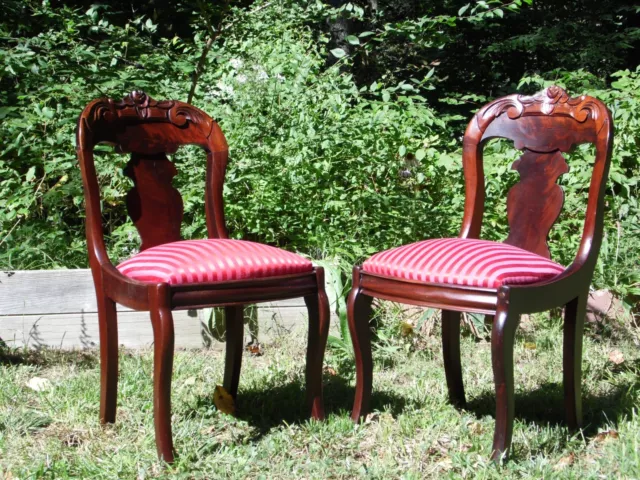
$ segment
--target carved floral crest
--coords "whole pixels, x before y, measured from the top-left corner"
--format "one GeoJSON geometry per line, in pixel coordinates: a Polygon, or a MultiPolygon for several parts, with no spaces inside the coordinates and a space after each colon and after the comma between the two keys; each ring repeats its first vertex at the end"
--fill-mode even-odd
{"type": "Polygon", "coordinates": [[[478,127],[483,133],[494,119],[505,113],[511,120],[530,115],[562,115],[569,116],[582,123],[590,119],[596,123],[596,131],[600,131],[606,117],[603,104],[592,97],[584,96],[573,98],[569,97],[565,90],[557,86],[551,86],[532,96],[520,95],[512,95],[501,98],[489,104],[478,112],[476,116],[478,127]]]}
{"type": "Polygon", "coordinates": [[[110,98],[101,100],[94,105],[88,117],[89,124],[102,121],[111,122],[118,120],[135,119],[150,121],[167,122],[179,127],[185,126],[189,121],[195,123],[211,124],[211,120],[208,116],[198,109],[182,102],[165,100],[159,101],[154,100],[143,91],[135,90],[121,100],[117,102],[110,98]]]}

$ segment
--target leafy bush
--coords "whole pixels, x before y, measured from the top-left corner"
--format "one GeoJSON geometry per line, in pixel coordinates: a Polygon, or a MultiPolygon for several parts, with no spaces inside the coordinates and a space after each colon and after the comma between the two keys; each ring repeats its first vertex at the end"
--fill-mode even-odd
{"type": "MultiPolygon", "coordinates": [[[[58,9],[43,3],[9,2],[0,29],[0,106],[0,263],[3,268],[86,267],[82,189],[74,151],[75,120],[84,105],[97,96],[122,97],[125,92],[142,88],[155,98],[189,99],[218,120],[230,143],[231,159],[225,190],[227,220],[232,237],[259,240],[302,252],[314,258],[339,257],[354,262],[377,250],[423,238],[457,235],[464,199],[460,154],[461,135],[472,112],[499,92],[532,91],[552,82],[566,86],[572,94],[589,93],[605,101],[614,113],[617,131],[610,183],[605,238],[595,286],[612,288],[632,301],[638,293],[638,202],[639,70],[620,70],[609,83],[608,70],[593,75],[584,69],[543,71],[531,69],[517,86],[511,82],[516,70],[508,70],[508,59],[495,56],[519,45],[504,39],[510,24],[530,2],[478,2],[465,8],[464,2],[447,2],[408,16],[388,5],[389,15],[355,3],[332,9],[320,2],[280,0],[213,5],[180,3],[157,12],[143,1],[138,14],[126,13],[126,1],[75,9],[71,0],[58,9]],[[462,53],[485,28],[501,40],[473,65],[462,53]],[[496,69],[472,91],[468,81],[450,77],[456,67],[480,77],[489,64],[496,69]],[[342,17],[351,22],[352,31],[337,44],[328,25],[342,17]]],[[[103,148],[98,156],[98,171],[103,197],[104,225],[113,262],[126,257],[137,248],[137,233],[127,218],[122,199],[131,184],[120,172],[127,159],[103,148]]],[[[579,148],[568,158],[573,172],[561,179],[567,193],[566,209],[551,234],[553,256],[566,265],[572,261],[581,231],[589,168],[588,149],[579,148]]],[[[486,236],[503,239],[507,233],[505,195],[518,176],[509,167],[518,155],[503,141],[488,146],[486,236]]],[[[180,173],[175,182],[185,202],[184,236],[191,239],[204,236],[204,156],[188,147],[174,155],[180,173]]],[[[540,30],[545,12],[537,9],[535,48],[544,48],[540,30]]],[[[626,19],[618,40],[630,44],[635,36],[626,19]]],[[[606,62],[607,69],[630,63],[611,53],[606,62]]],[[[546,56],[541,69],[551,64],[546,56]]],[[[579,66],[579,54],[571,62],[579,66]]]]}
{"type": "MultiPolygon", "coordinates": [[[[169,90],[176,85],[173,75],[166,75],[166,56],[155,52],[156,46],[149,40],[153,25],[139,17],[122,26],[111,25],[102,8],[91,7],[86,13],[66,7],[50,8],[45,1],[41,6],[32,6],[30,14],[43,30],[32,36],[14,37],[6,24],[0,24],[0,36],[7,38],[6,47],[0,48],[0,64],[5,65],[0,74],[0,121],[0,222],[2,229],[0,261],[6,268],[69,267],[85,266],[87,262],[83,236],[83,208],[82,187],[74,149],[77,117],[86,103],[99,96],[139,88],[163,88],[169,90]],[[126,55],[137,57],[138,62],[127,62],[126,55]],[[138,61],[144,63],[144,69],[139,68],[138,61]]],[[[110,163],[102,162],[99,171],[106,206],[119,202],[125,191],[123,180],[110,163]]],[[[110,231],[112,223],[122,221],[123,211],[121,207],[105,219],[110,231]]],[[[165,53],[171,47],[163,44],[165,53]]]]}
{"type": "MultiPolygon", "coordinates": [[[[242,15],[243,22],[210,52],[210,63],[200,80],[198,105],[216,117],[227,134],[233,155],[226,186],[228,223],[233,236],[259,239],[319,256],[335,246],[359,255],[429,234],[434,236],[453,232],[448,216],[434,213],[431,200],[453,184],[446,174],[451,164],[435,147],[452,147],[451,135],[412,85],[403,83],[390,87],[374,84],[362,90],[335,66],[324,70],[325,47],[304,24],[309,18],[303,10],[290,6],[288,20],[277,7],[242,15]],[[415,221],[427,213],[429,221],[415,221]]],[[[73,148],[74,120],[84,104],[102,92],[117,97],[134,88],[143,88],[156,97],[185,98],[188,76],[204,40],[197,36],[193,47],[182,46],[179,40],[151,44],[152,23],[140,19],[116,28],[103,11],[92,8],[85,14],[77,10],[52,11],[45,6],[36,12],[59,24],[33,38],[15,39],[16,48],[2,52],[6,66],[4,83],[14,82],[15,93],[3,92],[4,120],[1,131],[3,148],[2,217],[3,230],[11,233],[4,241],[2,254],[10,267],[48,266],[81,266],[86,264],[82,236],[82,191],[73,148]],[[134,62],[121,62],[123,43],[141,52],[134,62]],[[100,49],[86,47],[93,35],[101,35],[100,49]],[[166,62],[182,48],[186,51],[182,61],[166,62]]],[[[119,174],[124,160],[105,153],[98,163],[106,226],[114,259],[125,256],[132,246],[131,224],[125,224],[122,200],[129,183],[119,174]]],[[[204,235],[203,199],[204,179],[202,158],[185,149],[176,158],[181,174],[176,181],[184,194],[187,237],[204,235]]]]}

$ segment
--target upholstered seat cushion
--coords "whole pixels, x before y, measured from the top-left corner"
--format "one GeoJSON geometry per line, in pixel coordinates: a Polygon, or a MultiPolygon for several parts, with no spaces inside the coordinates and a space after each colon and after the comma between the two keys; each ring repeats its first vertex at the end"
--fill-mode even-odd
{"type": "Polygon", "coordinates": [[[377,253],[364,262],[362,270],[369,273],[413,281],[429,283],[461,285],[490,288],[498,288],[503,285],[512,284],[529,284],[555,277],[564,271],[564,267],[546,258],[522,249],[503,243],[472,239],[449,238],[422,241],[377,253]]]}
{"type": "Polygon", "coordinates": [[[150,248],[119,264],[116,268],[123,274],[133,279],[145,282],[165,282],[171,284],[212,283],[233,280],[264,278],[311,271],[313,267],[309,260],[290,252],[266,245],[247,241],[224,239],[206,239],[204,240],[188,240],[169,243],[150,248]]]}

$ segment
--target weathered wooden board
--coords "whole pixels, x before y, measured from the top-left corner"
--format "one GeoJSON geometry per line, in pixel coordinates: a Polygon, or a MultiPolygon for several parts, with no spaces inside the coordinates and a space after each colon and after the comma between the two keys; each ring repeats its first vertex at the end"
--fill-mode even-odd
{"type": "MultiPolygon", "coordinates": [[[[0,322],[0,336],[8,345],[33,347],[52,346],[62,348],[92,348],[99,345],[99,338],[97,313],[83,313],[79,314],[27,315],[20,315],[1,317],[0,322]]],[[[153,344],[153,337],[149,314],[145,312],[121,312],[118,317],[119,344],[129,347],[153,344]]],[[[174,319],[177,347],[201,347],[202,343],[200,322],[197,315],[191,317],[186,311],[174,312],[174,319]]]]}
{"type": "MultiPolygon", "coordinates": [[[[97,310],[92,278],[89,270],[47,270],[34,271],[0,272],[0,337],[6,344],[14,346],[74,348],[90,348],[99,345],[97,310]]],[[[266,341],[278,335],[286,335],[306,328],[307,310],[302,298],[258,305],[258,341],[266,341]]],[[[176,348],[196,348],[207,346],[214,348],[223,348],[223,343],[211,339],[207,333],[208,311],[174,311],[174,320],[176,336],[176,348]]],[[[153,339],[151,325],[148,312],[137,312],[119,306],[118,322],[119,328],[119,343],[128,347],[139,347],[152,345],[153,339]]],[[[249,329],[247,325],[246,332],[249,341],[249,329]]]]}
{"type": "Polygon", "coordinates": [[[0,273],[0,315],[28,315],[97,312],[95,292],[90,270],[83,269],[81,270],[43,270],[4,272],[0,273]]]}

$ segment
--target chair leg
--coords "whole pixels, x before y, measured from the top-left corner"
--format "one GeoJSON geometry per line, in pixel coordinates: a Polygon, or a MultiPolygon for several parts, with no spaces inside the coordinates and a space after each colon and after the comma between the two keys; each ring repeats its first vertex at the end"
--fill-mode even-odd
{"type": "Polygon", "coordinates": [[[514,414],[514,376],[513,351],[516,328],[519,320],[519,315],[514,312],[509,312],[508,305],[499,303],[493,324],[491,342],[492,362],[496,395],[496,418],[492,456],[492,460],[497,461],[507,456],[511,443],[514,414]]]}
{"type": "Polygon", "coordinates": [[[312,418],[322,421],[325,417],[323,399],[323,389],[322,376],[323,362],[330,322],[329,302],[325,291],[324,270],[316,266],[318,293],[304,298],[308,311],[309,323],[308,344],[306,364],[306,380],[307,400],[312,418]]]}
{"type": "Polygon", "coordinates": [[[574,431],[580,428],[582,424],[581,374],[582,350],[584,323],[586,312],[588,293],[574,299],[565,306],[564,336],[563,343],[563,372],[564,398],[567,424],[570,430],[574,431]]]}
{"type": "Polygon", "coordinates": [[[118,338],[116,305],[114,301],[109,298],[98,288],[97,297],[99,324],[100,350],[100,422],[103,424],[110,423],[114,423],[116,419],[117,400],[118,366],[118,338]]]}
{"type": "Polygon", "coordinates": [[[241,305],[225,307],[226,342],[225,367],[223,386],[227,391],[235,400],[237,396],[244,343],[244,306],[241,305]]]}
{"type": "Polygon", "coordinates": [[[450,402],[455,406],[463,408],[466,404],[462,373],[460,349],[460,333],[461,313],[456,311],[442,310],[442,338],[444,365],[450,402]]]}
{"type": "Polygon", "coordinates": [[[371,347],[371,340],[370,321],[372,314],[372,297],[362,294],[359,284],[359,271],[354,267],[353,286],[348,298],[347,307],[348,322],[354,351],[356,367],[356,388],[354,404],[351,416],[353,421],[357,421],[367,415],[372,389],[372,381],[373,367],[371,347]]]}
{"type": "Polygon", "coordinates": [[[170,305],[169,288],[167,284],[162,284],[150,291],[150,309],[154,338],[154,419],[157,451],[159,459],[171,464],[174,459],[174,454],[171,423],[171,386],[174,346],[174,325],[170,305]]]}

